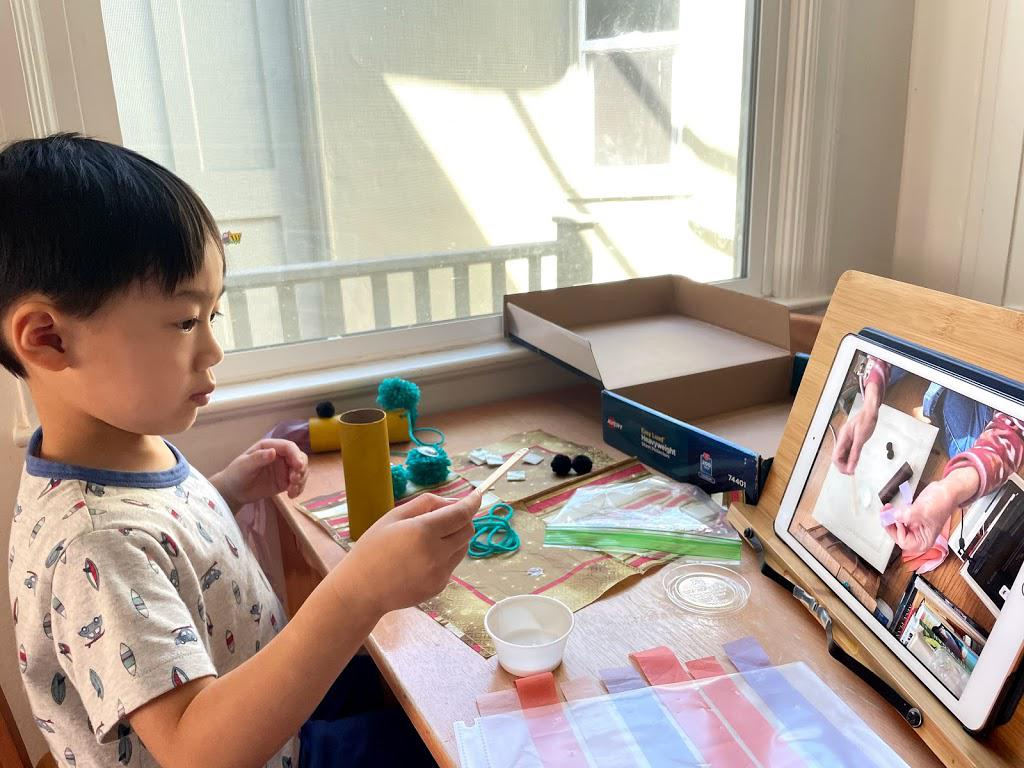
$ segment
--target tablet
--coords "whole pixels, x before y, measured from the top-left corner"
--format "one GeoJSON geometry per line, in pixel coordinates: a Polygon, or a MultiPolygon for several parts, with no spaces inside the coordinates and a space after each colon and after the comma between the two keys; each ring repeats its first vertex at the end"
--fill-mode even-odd
{"type": "Polygon", "coordinates": [[[1024,404],[852,334],[842,341],[796,462],[775,523],[776,532],[970,731],[984,727],[1024,647],[1024,468],[1024,404]]]}

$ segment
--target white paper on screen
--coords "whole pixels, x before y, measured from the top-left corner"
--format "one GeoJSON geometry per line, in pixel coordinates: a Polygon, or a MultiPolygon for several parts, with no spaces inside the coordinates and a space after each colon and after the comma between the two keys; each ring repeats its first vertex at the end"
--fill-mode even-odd
{"type": "MultiPolygon", "coordinates": [[[[884,404],[880,408],[876,429],[863,447],[857,467],[852,476],[842,474],[830,460],[828,472],[812,513],[814,518],[880,573],[884,573],[895,544],[882,527],[879,518],[882,505],[878,493],[905,461],[915,473],[909,482],[910,489],[915,492],[938,433],[938,428],[884,404]],[[887,458],[887,445],[892,442],[894,455],[891,460],[887,458]]],[[[850,413],[851,418],[863,407],[863,398],[858,393],[850,413]]]]}

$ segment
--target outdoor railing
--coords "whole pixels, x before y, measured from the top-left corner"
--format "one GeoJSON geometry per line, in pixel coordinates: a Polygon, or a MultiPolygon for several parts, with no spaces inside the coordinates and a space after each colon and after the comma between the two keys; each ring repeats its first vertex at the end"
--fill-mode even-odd
{"type": "Polygon", "coordinates": [[[593,225],[588,222],[568,217],[556,217],[556,240],[465,251],[436,253],[397,258],[354,262],[325,261],[260,268],[230,273],[225,280],[234,349],[246,349],[264,342],[255,337],[252,312],[274,312],[262,301],[259,307],[250,306],[249,292],[272,287],[276,291],[277,309],[284,342],[302,341],[296,287],[305,284],[320,284],[322,293],[319,308],[319,327],[327,337],[346,334],[345,314],[343,310],[342,281],[369,277],[373,311],[373,331],[391,327],[391,309],[393,301],[408,301],[409,295],[397,296],[387,277],[411,273],[415,323],[429,323],[434,315],[430,282],[430,272],[451,269],[456,317],[470,317],[470,266],[490,264],[491,312],[500,312],[506,289],[506,264],[524,259],[528,262],[528,290],[540,290],[542,258],[555,257],[557,287],[592,282],[592,256],[580,233],[593,225]]]}

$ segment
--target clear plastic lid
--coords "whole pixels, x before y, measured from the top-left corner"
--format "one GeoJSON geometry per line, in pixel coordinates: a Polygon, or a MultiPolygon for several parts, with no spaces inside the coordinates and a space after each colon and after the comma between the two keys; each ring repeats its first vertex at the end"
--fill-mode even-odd
{"type": "Polygon", "coordinates": [[[683,563],[669,568],[664,572],[663,583],[667,596],[677,606],[691,612],[706,615],[720,615],[733,613],[742,609],[748,601],[750,590],[748,580],[728,567],[706,563],[683,563]]]}

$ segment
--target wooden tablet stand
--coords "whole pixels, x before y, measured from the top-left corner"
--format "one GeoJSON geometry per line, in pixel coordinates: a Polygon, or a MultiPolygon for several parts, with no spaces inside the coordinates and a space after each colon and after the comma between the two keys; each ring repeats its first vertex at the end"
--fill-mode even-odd
{"type": "MultiPolygon", "coordinates": [[[[848,272],[840,278],[816,341],[765,488],[757,505],[733,504],[728,519],[741,532],[750,527],[763,545],[765,560],[774,570],[806,591],[831,616],[834,638],[847,654],[891,686],[892,690],[920,711],[924,720],[917,732],[944,764],[952,766],[1024,766],[1024,707],[1019,708],[1007,724],[980,735],[972,735],[894,655],[784,542],[775,535],[773,525],[802,443],[843,336],[872,327],[1017,380],[1024,380],[1024,314],[862,273],[848,272]]],[[[787,599],[780,587],[780,599],[787,599]]]]}

